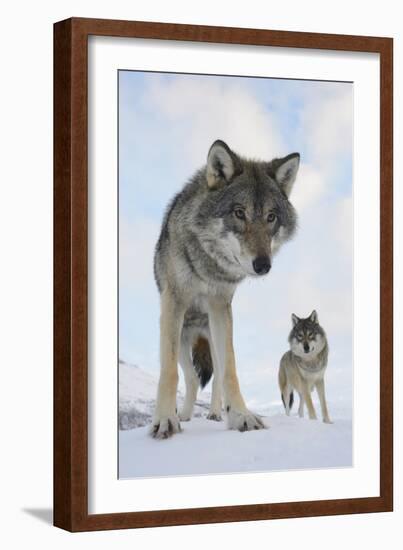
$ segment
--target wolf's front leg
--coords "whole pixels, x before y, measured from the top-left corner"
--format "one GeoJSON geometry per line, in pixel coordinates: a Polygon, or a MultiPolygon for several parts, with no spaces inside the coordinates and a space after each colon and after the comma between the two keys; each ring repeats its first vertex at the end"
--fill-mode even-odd
{"type": "Polygon", "coordinates": [[[161,299],[160,336],[160,355],[161,367],[156,404],[151,430],[151,435],[156,438],[167,438],[173,434],[182,431],[176,409],[176,401],[178,378],[178,372],[177,368],[178,358],[179,339],[182,327],[185,308],[177,300],[169,288],[162,292],[161,299]]]}
{"type": "Polygon", "coordinates": [[[302,393],[299,393],[299,403],[298,414],[300,418],[303,418],[304,416],[304,399],[302,393]]]}
{"type": "Polygon", "coordinates": [[[210,408],[209,413],[206,419],[217,421],[222,421],[222,408],[221,389],[221,385],[220,374],[218,368],[215,363],[214,370],[214,376],[212,386],[212,392],[210,408]]]}
{"type": "Polygon", "coordinates": [[[179,353],[179,362],[183,370],[185,381],[186,391],[184,403],[179,415],[181,421],[188,421],[192,419],[194,407],[200,382],[191,359],[190,354],[189,346],[187,342],[181,342],[179,353]]]}
{"type": "Polygon", "coordinates": [[[260,417],[250,412],[247,408],[240,391],[236,370],[235,359],[233,347],[233,328],[231,304],[216,298],[212,298],[209,302],[209,322],[215,356],[219,367],[222,384],[225,410],[227,414],[228,425],[229,429],[235,429],[242,431],[261,429],[266,427],[260,417]]]}
{"type": "Polygon", "coordinates": [[[308,410],[309,419],[314,420],[318,419],[317,418],[316,413],[314,408],[311,396],[311,392],[310,389],[307,384],[303,384],[302,391],[303,398],[308,410]]]}
{"type": "Polygon", "coordinates": [[[327,405],[325,394],[324,379],[323,381],[323,378],[316,383],[316,387],[318,394],[320,402],[322,414],[322,418],[324,423],[332,424],[332,421],[330,420],[327,405]]]}

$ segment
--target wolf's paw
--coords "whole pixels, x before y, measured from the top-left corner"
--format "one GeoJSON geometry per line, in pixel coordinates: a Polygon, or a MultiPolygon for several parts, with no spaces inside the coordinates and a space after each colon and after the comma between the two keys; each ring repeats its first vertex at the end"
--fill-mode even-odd
{"type": "Polygon", "coordinates": [[[151,436],[156,439],[166,439],[172,436],[173,434],[181,432],[182,430],[178,416],[170,416],[168,417],[162,417],[158,419],[153,420],[150,431],[151,436]]]}
{"type": "Polygon", "coordinates": [[[222,417],[220,413],[213,412],[209,412],[207,416],[208,421],[209,420],[216,421],[222,421],[222,417]]]}
{"type": "Polygon", "coordinates": [[[335,423],[331,420],[329,419],[331,418],[326,418],[322,420],[324,421],[323,422],[327,424],[333,424],[335,423]]]}
{"type": "Polygon", "coordinates": [[[249,411],[243,411],[243,412],[232,409],[230,409],[227,414],[228,422],[228,429],[238,430],[242,432],[247,431],[264,429],[268,427],[259,416],[254,414],[249,411]]]}

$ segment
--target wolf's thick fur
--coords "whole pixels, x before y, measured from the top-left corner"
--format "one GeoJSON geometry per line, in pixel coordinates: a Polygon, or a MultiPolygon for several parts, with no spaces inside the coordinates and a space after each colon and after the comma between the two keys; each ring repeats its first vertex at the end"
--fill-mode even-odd
{"type": "Polygon", "coordinates": [[[209,417],[216,420],[221,419],[223,398],[229,428],[241,431],[264,428],[262,420],[247,409],[240,391],[236,370],[232,338],[232,317],[231,302],[237,286],[246,276],[262,276],[270,270],[273,255],[285,241],[292,237],[296,227],[296,212],[288,200],[299,166],[299,155],[295,153],[269,162],[251,161],[238,156],[224,142],[217,140],[210,148],[206,164],[173,199],[166,212],[155,252],[154,267],[156,280],[161,297],[160,340],[161,370],[156,405],[151,432],[156,438],[165,438],[180,430],[180,420],[187,420],[191,418],[199,383],[205,384],[214,372],[212,398],[209,417]],[[185,404],[178,417],[176,410],[177,365],[178,359],[183,369],[186,386],[185,404]]]}
{"type": "Polygon", "coordinates": [[[310,419],[316,419],[316,414],[312,403],[311,392],[316,387],[319,397],[324,423],[331,423],[329,416],[325,394],[324,377],[327,366],[329,349],[325,332],[319,324],[316,310],[307,319],[301,319],[293,314],[292,319],[293,327],[289,336],[290,350],[285,353],[280,361],[279,382],[282,400],[288,416],[293,402],[293,389],[297,391],[300,399],[298,413],[301,418],[304,414],[304,404],[306,404],[310,419]]]}

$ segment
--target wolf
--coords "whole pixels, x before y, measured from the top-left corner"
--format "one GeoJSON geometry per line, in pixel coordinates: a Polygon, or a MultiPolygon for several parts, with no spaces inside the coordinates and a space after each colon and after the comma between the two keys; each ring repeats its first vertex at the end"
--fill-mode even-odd
{"type": "Polygon", "coordinates": [[[332,423],[329,416],[325,394],[324,376],[327,367],[329,350],[327,339],[325,332],[319,323],[317,313],[315,309],[308,318],[300,318],[292,313],[292,329],[289,335],[290,350],[285,353],[281,359],[279,371],[279,384],[283,403],[288,416],[294,402],[293,389],[299,393],[299,406],[298,413],[300,417],[304,417],[304,404],[306,404],[310,419],[317,419],[311,396],[312,389],[316,386],[321,406],[323,422],[332,423]]]}
{"type": "Polygon", "coordinates": [[[289,201],[289,196],[298,172],[300,155],[295,153],[266,162],[244,158],[236,153],[222,140],[215,140],[208,152],[206,165],[199,169],[167,207],[154,256],[154,273],[160,296],[160,355],[161,367],[155,408],[150,433],[156,438],[166,438],[181,430],[180,420],[190,420],[199,384],[205,385],[214,374],[212,396],[209,418],[220,420],[223,404],[229,429],[242,431],[265,428],[262,419],[248,410],[241,393],[236,371],[233,343],[233,325],[231,303],[237,286],[247,277],[262,277],[270,271],[274,255],[282,245],[293,236],[297,223],[296,211],[289,201]],[[178,375],[178,359],[183,369],[186,389],[183,409],[178,413],[176,407],[178,375]]]}

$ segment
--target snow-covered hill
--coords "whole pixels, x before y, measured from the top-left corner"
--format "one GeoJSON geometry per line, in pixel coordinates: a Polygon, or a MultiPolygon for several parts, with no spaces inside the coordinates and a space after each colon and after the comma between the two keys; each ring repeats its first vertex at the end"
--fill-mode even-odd
{"type": "MultiPolygon", "coordinates": [[[[329,407],[334,424],[324,424],[320,421],[298,418],[295,411],[291,417],[286,416],[281,405],[276,402],[254,411],[264,416],[269,429],[242,433],[227,430],[224,422],[214,422],[206,419],[209,403],[209,394],[205,392],[197,402],[194,420],[182,423],[183,432],[168,440],[156,441],[149,436],[148,428],[152,415],[158,380],[139,367],[120,361],[119,368],[119,478],[135,478],[139,477],[204,474],[340,467],[352,466],[352,425],[350,408],[341,404],[329,403],[329,407]]],[[[178,394],[178,406],[183,402],[183,394],[178,394]]]]}
{"type": "MultiPolygon", "coordinates": [[[[119,424],[120,430],[129,430],[148,425],[151,421],[157,389],[157,380],[143,369],[135,365],[119,360],[119,424]]],[[[203,398],[197,401],[195,407],[195,417],[199,417],[208,412],[209,402],[209,394],[205,393],[203,398]]],[[[178,396],[178,405],[181,406],[184,398],[183,394],[179,391],[178,396]]]]}

